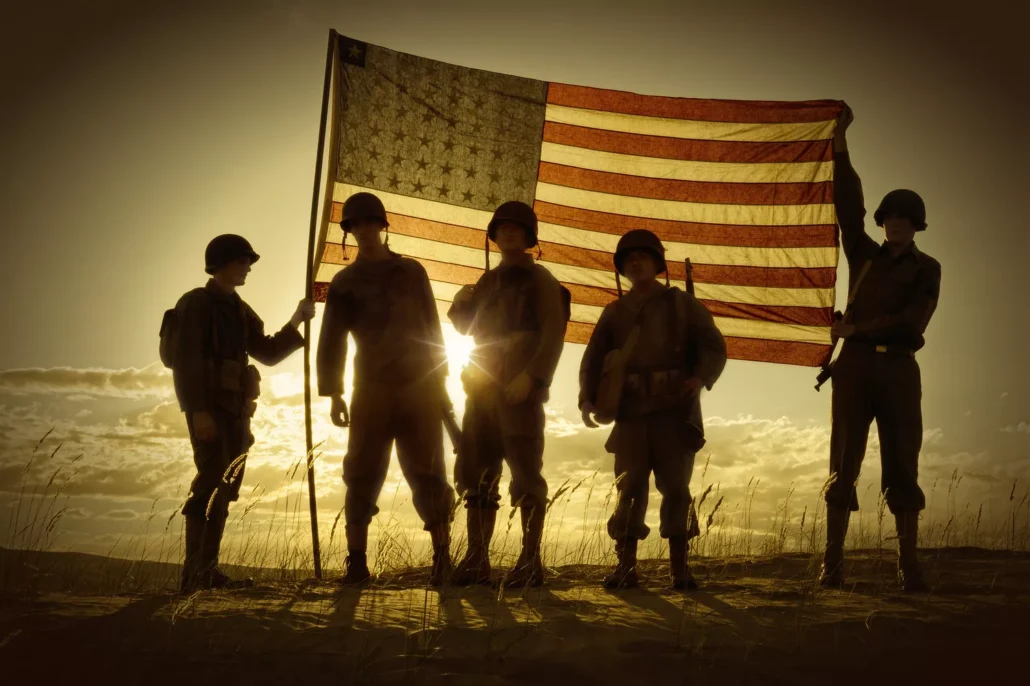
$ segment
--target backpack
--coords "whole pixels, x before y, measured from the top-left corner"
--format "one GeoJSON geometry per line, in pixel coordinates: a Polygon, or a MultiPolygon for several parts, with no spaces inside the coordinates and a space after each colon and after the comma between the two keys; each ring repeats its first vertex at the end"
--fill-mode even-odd
{"type": "MultiPolygon", "coordinates": [[[[183,296],[174,308],[166,310],[163,316],[159,334],[159,355],[162,363],[166,368],[174,370],[179,364],[180,307],[187,296],[198,291],[203,292],[206,297],[210,295],[206,288],[197,288],[183,296]]],[[[213,346],[217,350],[218,334],[217,327],[214,326],[214,312],[212,307],[212,330],[213,346]]],[[[247,320],[245,309],[241,299],[240,304],[240,310],[243,320],[245,341],[247,336],[246,332],[247,320]]]]}

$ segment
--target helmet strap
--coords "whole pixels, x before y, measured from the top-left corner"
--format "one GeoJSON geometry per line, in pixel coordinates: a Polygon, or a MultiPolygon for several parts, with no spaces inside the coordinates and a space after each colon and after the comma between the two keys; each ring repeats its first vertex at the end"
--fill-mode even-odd
{"type": "Polygon", "coordinates": [[[347,240],[348,232],[345,227],[343,231],[342,250],[343,254],[342,258],[344,262],[350,261],[347,254],[347,240]]]}
{"type": "Polygon", "coordinates": [[[668,267],[666,267],[665,274],[665,284],[667,288],[670,287],[670,280],[668,267]]]}
{"type": "Polygon", "coordinates": [[[389,237],[389,225],[387,224],[384,229],[385,234],[386,234],[384,238],[383,243],[384,248],[388,249],[389,237]]]}
{"type": "Polygon", "coordinates": [[[542,248],[538,241],[537,246],[538,249],[537,254],[537,260],[539,261],[542,257],[542,248]]]}
{"type": "Polygon", "coordinates": [[[489,242],[490,244],[489,232],[487,232],[485,236],[484,244],[485,264],[485,271],[490,271],[490,249],[489,242]]]}
{"type": "Polygon", "coordinates": [[[623,296],[623,290],[621,282],[621,278],[619,273],[616,268],[615,273],[617,287],[617,291],[620,298],[623,296]]]}

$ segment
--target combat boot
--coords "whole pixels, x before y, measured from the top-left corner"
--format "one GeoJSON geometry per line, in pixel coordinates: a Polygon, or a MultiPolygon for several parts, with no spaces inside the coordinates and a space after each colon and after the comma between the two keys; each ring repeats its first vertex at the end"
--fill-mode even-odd
{"type": "Polygon", "coordinates": [[[496,518],[496,510],[492,508],[479,508],[471,507],[466,510],[467,519],[468,545],[466,553],[452,573],[452,583],[460,585],[490,584],[491,568],[489,556],[489,545],[494,529],[496,518]]]}
{"type": "Polygon", "coordinates": [[[850,509],[827,506],[827,531],[826,546],[819,581],[820,585],[827,587],[839,587],[844,584],[843,565],[843,549],[849,521],[850,509]]]}
{"type": "Polygon", "coordinates": [[[898,564],[897,571],[899,584],[905,592],[926,592],[928,588],[921,571],[917,555],[918,520],[919,512],[906,512],[895,515],[898,544],[898,564]]]}
{"type": "Polygon", "coordinates": [[[229,590],[252,587],[254,583],[253,578],[234,579],[218,568],[221,542],[228,513],[212,511],[208,518],[204,532],[201,546],[203,571],[201,575],[201,584],[204,589],[224,589],[229,590]]]}
{"type": "Polygon", "coordinates": [[[615,547],[618,563],[612,572],[604,578],[603,584],[605,588],[612,590],[634,588],[639,585],[636,567],[636,562],[638,539],[632,537],[616,540],[615,547]]]}
{"type": "Polygon", "coordinates": [[[185,549],[180,591],[185,594],[193,593],[200,588],[202,555],[201,550],[201,543],[203,538],[205,526],[205,520],[201,517],[186,515],[185,520],[185,549]]]}
{"type": "Polygon", "coordinates": [[[509,588],[538,587],[542,585],[544,573],[540,552],[544,519],[543,514],[536,506],[522,506],[520,510],[523,534],[521,553],[514,567],[504,578],[504,586],[509,588]]]}
{"type": "Polygon", "coordinates": [[[687,536],[672,536],[669,539],[670,573],[673,590],[696,590],[699,586],[691,573],[689,567],[689,548],[687,536]]]}
{"type": "Polygon", "coordinates": [[[348,550],[348,555],[345,562],[346,568],[344,576],[339,581],[339,585],[360,585],[372,581],[372,577],[369,569],[367,565],[366,550],[348,550]]]}
{"type": "Polygon", "coordinates": [[[435,527],[430,531],[432,539],[433,553],[433,561],[430,582],[432,586],[441,586],[449,581],[452,571],[452,565],[449,553],[449,524],[445,522],[435,527]]]}

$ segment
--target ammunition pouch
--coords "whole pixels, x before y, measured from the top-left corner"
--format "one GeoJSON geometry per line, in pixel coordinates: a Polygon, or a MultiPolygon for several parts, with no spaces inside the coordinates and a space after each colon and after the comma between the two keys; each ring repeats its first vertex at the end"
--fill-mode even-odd
{"type": "Polygon", "coordinates": [[[256,401],[260,394],[260,373],[254,365],[244,365],[240,361],[232,359],[218,359],[213,366],[214,374],[214,389],[216,393],[226,393],[241,397],[245,416],[252,417],[256,410],[256,401]]]}
{"type": "Polygon", "coordinates": [[[680,388],[687,377],[685,372],[680,369],[658,369],[656,370],[640,370],[627,372],[623,388],[624,395],[638,398],[649,397],[668,397],[681,395],[680,388]]]}

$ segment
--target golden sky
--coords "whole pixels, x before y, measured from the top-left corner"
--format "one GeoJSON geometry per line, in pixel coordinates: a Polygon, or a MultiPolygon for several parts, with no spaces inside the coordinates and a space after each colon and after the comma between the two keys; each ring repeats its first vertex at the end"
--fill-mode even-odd
{"type": "MultiPolygon", "coordinates": [[[[892,10],[875,1],[838,9],[825,3],[589,3],[417,3],[298,3],[268,0],[242,3],[130,3],[111,0],[88,8],[61,2],[2,12],[4,106],[0,111],[2,229],[0,375],[0,508],[8,507],[34,441],[53,426],[51,448],[65,441],[53,464],[80,453],[67,539],[95,549],[140,527],[153,506],[169,514],[187,489],[191,462],[167,377],[155,364],[160,316],[183,292],[204,282],[202,252],[209,238],[224,231],[245,234],[263,256],[241,293],[273,329],[286,320],[301,296],[326,34],[330,27],[361,40],[434,59],[545,80],[662,95],[770,100],[845,99],[857,113],[849,144],[871,208],[892,187],[913,187],[927,200],[929,229],[917,243],[943,264],[942,297],[919,358],[923,370],[925,443],[920,480],[926,490],[960,470],[968,502],[1007,498],[1014,478],[1030,479],[1030,368],[1025,359],[1028,233],[1023,205],[1027,184],[1026,87],[1030,74],[1014,21],[988,1],[973,18],[923,1],[892,10]]],[[[753,476],[758,513],[771,519],[793,482],[801,502],[813,504],[827,469],[829,391],[812,391],[814,369],[730,361],[722,380],[704,399],[712,458],[707,478],[739,501],[753,476]]],[[[273,491],[303,448],[298,355],[265,374],[268,381],[256,425],[258,440],[245,485],[273,491]]],[[[583,347],[567,344],[552,391],[546,474],[553,485],[612,469],[602,433],[578,425],[576,372],[583,347]]],[[[326,440],[318,490],[328,527],[343,501],[338,469],[346,435],[330,427],[317,406],[316,441],[326,440]]],[[[874,431],[863,485],[878,483],[874,431]]]]}

